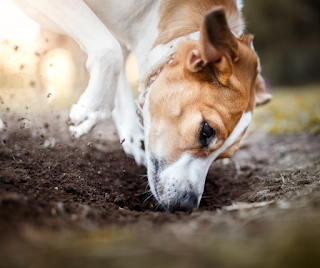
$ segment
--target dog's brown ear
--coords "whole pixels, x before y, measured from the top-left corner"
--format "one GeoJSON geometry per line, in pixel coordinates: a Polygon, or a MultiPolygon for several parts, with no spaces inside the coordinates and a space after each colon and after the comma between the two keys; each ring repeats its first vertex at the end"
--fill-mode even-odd
{"type": "Polygon", "coordinates": [[[272,99],[272,95],[271,94],[267,92],[265,81],[263,77],[259,74],[258,73],[255,83],[255,106],[259,106],[265,104],[271,100],[272,99]]]}
{"type": "Polygon", "coordinates": [[[224,8],[221,6],[217,6],[209,11],[206,15],[200,30],[200,39],[197,50],[192,50],[189,54],[187,58],[188,69],[193,72],[197,72],[204,66],[209,63],[213,65],[220,83],[224,84],[231,75],[233,62],[237,61],[239,54],[238,43],[236,38],[232,33],[228,25],[224,8]]]}

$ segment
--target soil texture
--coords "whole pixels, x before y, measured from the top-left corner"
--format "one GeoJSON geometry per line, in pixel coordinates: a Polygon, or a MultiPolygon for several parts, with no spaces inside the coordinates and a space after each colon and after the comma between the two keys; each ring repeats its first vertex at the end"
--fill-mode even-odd
{"type": "MultiPolygon", "coordinates": [[[[59,235],[66,233],[72,234],[98,232],[105,229],[132,230],[146,237],[147,245],[156,235],[159,242],[167,234],[183,238],[198,234],[215,234],[222,228],[221,234],[237,228],[254,235],[266,233],[279,219],[280,211],[294,210],[290,215],[302,215],[316,223],[320,223],[320,135],[268,135],[255,132],[248,135],[244,141],[240,150],[231,159],[219,160],[212,164],[207,177],[204,194],[199,208],[189,212],[178,212],[171,214],[161,210],[156,201],[149,195],[145,168],[137,166],[132,158],[123,153],[112,122],[106,122],[97,127],[92,133],[80,139],[76,139],[71,136],[65,123],[66,113],[54,112],[43,115],[31,114],[19,115],[8,112],[1,117],[7,125],[7,130],[1,133],[0,156],[0,249],[4,256],[8,257],[10,267],[14,261],[8,250],[19,245],[24,248],[34,243],[35,233],[47,233],[59,235]],[[296,211],[301,207],[306,208],[303,212],[312,211],[307,216],[296,211]],[[186,236],[183,230],[187,225],[189,229],[186,236]]],[[[292,222],[288,216],[284,222],[292,222]]],[[[171,237],[170,241],[180,239],[171,237]]],[[[21,267],[33,267],[27,265],[21,267]]]]}

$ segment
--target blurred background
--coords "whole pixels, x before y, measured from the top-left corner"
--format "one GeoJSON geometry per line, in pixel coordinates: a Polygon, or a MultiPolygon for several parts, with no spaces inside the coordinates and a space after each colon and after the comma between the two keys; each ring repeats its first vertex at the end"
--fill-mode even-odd
{"type": "Polygon", "coordinates": [[[255,34],[254,45],[261,59],[263,67],[263,74],[270,79],[274,85],[300,85],[320,82],[320,0],[244,0],[245,5],[244,12],[246,18],[248,31],[255,34]]]}
{"type": "MultiPolygon", "coordinates": [[[[255,35],[254,45],[261,59],[263,74],[271,88],[274,99],[271,103],[258,110],[254,123],[254,128],[273,133],[303,132],[307,130],[313,133],[320,131],[320,97],[319,93],[320,75],[320,0],[245,0],[244,15],[247,22],[247,31],[255,35]]],[[[44,29],[24,15],[10,0],[0,0],[0,111],[5,112],[26,109],[33,111],[40,111],[51,107],[59,109],[67,109],[75,102],[86,87],[89,78],[85,66],[86,56],[72,39],[66,36],[56,34],[44,29]]],[[[134,55],[130,55],[127,65],[127,73],[136,97],[137,81],[138,73],[134,55]]]]}

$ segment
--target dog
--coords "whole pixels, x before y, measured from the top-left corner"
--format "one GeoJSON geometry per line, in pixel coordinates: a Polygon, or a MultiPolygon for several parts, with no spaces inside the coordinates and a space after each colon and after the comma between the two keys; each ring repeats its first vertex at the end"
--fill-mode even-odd
{"type": "Polygon", "coordinates": [[[265,103],[271,99],[271,95],[267,92],[260,71],[259,59],[253,47],[253,35],[243,35],[245,25],[241,10],[243,6],[242,0],[67,0],[12,0],[23,12],[42,26],[57,32],[71,36],[88,56],[86,65],[90,75],[90,79],[87,88],[76,104],[71,107],[69,118],[70,130],[77,138],[87,133],[99,122],[112,116],[114,120],[120,139],[124,139],[123,148],[126,153],[132,155],[138,165],[143,164],[147,167],[150,190],[163,209],[172,212],[176,210],[189,210],[198,207],[203,193],[206,176],[210,166],[215,159],[230,157],[239,149],[239,143],[248,128],[255,106],[265,103]],[[130,51],[134,51],[137,58],[140,76],[139,80],[141,93],[137,105],[137,115],[130,87],[125,75],[124,64],[130,51]],[[141,143],[144,139],[145,150],[141,150],[141,143]]]}

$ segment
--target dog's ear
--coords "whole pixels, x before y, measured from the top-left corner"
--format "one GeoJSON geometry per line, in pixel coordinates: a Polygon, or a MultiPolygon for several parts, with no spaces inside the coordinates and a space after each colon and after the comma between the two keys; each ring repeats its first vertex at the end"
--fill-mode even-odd
{"type": "Polygon", "coordinates": [[[236,38],[232,33],[228,25],[224,8],[221,6],[217,6],[209,11],[206,15],[200,30],[200,39],[197,49],[190,52],[187,58],[187,64],[189,71],[196,72],[209,63],[212,64],[220,83],[225,84],[232,73],[233,62],[237,61],[239,55],[238,42],[236,38]]]}
{"type": "Polygon", "coordinates": [[[263,77],[259,74],[258,73],[255,83],[255,106],[259,106],[265,104],[271,100],[272,99],[272,95],[271,94],[267,92],[265,81],[263,77]]]}

